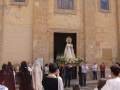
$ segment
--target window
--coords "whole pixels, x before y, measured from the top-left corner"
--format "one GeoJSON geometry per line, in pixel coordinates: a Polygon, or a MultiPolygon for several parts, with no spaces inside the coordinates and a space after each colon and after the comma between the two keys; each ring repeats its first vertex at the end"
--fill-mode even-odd
{"type": "Polygon", "coordinates": [[[72,14],[76,14],[77,0],[55,0],[55,12],[58,13],[72,14]]]}
{"type": "Polygon", "coordinates": [[[60,9],[73,10],[74,10],[74,2],[73,1],[75,0],[57,0],[57,5],[58,3],[57,8],[60,9]]]}
{"type": "Polygon", "coordinates": [[[25,2],[25,0],[14,0],[14,2],[25,2]]]}
{"type": "Polygon", "coordinates": [[[101,9],[105,10],[109,10],[109,4],[108,0],[100,0],[101,8],[101,9]]]}
{"type": "Polygon", "coordinates": [[[111,8],[110,9],[110,4],[111,0],[98,0],[99,11],[106,12],[110,12],[111,8]]]}
{"type": "Polygon", "coordinates": [[[28,0],[10,0],[10,4],[13,5],[27,5],[28,4],[28,0]]]}

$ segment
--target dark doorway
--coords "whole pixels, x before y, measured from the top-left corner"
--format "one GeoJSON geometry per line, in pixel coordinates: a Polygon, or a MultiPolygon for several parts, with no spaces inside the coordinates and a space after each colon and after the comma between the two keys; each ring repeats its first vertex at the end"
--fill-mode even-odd
{"type": "MultiPolygon", "coordinates": [[[[56,55],[59,54],[63,54],[65,49],[66,43],[66,39],[69,35],[72,39],[72,42],[74,50],[75,56],[76,54],[76,33],[54,33],[54,60],[56,60],[56,55]]],[[[78,67],[73,67],[73,70],[72,79],[76,79],[76,78],[77,74],[76,76],[77,68],[78,67]]]]}

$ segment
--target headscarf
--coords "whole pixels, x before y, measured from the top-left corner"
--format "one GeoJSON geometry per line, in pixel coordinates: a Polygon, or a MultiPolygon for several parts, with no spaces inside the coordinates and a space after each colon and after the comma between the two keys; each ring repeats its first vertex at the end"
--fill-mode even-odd
{"type": "Polygon", "coordinates": [[[27,61],[23,61],[22,63],[21,61],[20,73],[22,76],[26,86],[28,90],[30,90],[30,87],[29,87],[31,84],[31,78],[29,70],[28,72],[28,68],[26,62],[27,61]]]}
{"type": "Polygon", "coordinates": [[[7,65],[5,64],[2,65],[2,70],[4,70],[5,72],[7,65]]]}
{"type": "Polygon", "coordinates": [[[7,71],[12,71],[13,73],[13,67],[11,63],[12,62],[8,62],[7,69],[7,71]]]}
{"type": "Polygon", "coordinates": [[[33,64],[32,74],[33,86],[34,89],[37,90],[37,89],[42,90],[42,82],[41,84],[42,78],[42,73],[40,63],[38,60],[35,60],[33,64]]]}

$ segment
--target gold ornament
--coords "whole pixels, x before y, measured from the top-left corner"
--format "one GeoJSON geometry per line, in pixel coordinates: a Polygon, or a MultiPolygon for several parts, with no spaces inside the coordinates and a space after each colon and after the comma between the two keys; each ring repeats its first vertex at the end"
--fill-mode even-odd
{"type": "Polygon", "coordinates": [[[68,43],[69,41],[71,43],[72,42],[72,38],[70,36],[66,38],[66,42],[68,43]]]}

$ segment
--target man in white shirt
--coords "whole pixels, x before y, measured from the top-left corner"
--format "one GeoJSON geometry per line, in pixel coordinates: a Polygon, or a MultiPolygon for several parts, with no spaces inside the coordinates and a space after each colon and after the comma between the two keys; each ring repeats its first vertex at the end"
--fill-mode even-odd
{"type": "Polygon", "coordinates": [[[114,65],[110,67],[111,73],[111,75],[112,79],[107,80],[106,84],[105,84],[101,90],[120,90],[120,80],[119,76],[120,68],[114,65]]]}
{"type": "Polygon", "coordinates": [[[94,61],[94,63],[92,67],[93,75],[93,79],[96,80],[97,80],[97,65],[94,61]]]}
{"type": "Polygon", "coordinates": [[[86,79],[87,75],[88,67],[86,62],[85,61],[83,66],[82,64],[82,78],[83,82],[82,80],[84,86],[86,86],[86,79]]]}

